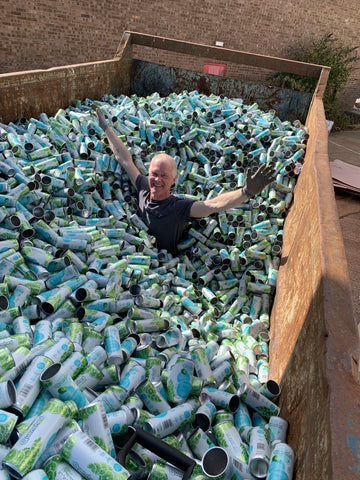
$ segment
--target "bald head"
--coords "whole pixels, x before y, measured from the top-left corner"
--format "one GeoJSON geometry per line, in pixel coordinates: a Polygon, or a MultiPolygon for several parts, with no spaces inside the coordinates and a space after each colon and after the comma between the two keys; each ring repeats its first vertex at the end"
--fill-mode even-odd
{"type": "Polygon", "coordinates": [[[167,154],[157,154],[151,161],[149,169],[149,176],[150,198],[153,200],[163,200],[169,197],[171,193],[171,189],[176,179],[177,169],[175,159],[167,154]]]}
{"type": "Polygon", "coordinates": [[[163,165],[167,166],[171,169],[172,173],[176,178],[177,172],[177,166],[175,161],[173,157],[167,154],[163,153],[157,155],[155,155],[151,161],[150,166],[150,170],[154,165],[158,166],[163,165]]]}

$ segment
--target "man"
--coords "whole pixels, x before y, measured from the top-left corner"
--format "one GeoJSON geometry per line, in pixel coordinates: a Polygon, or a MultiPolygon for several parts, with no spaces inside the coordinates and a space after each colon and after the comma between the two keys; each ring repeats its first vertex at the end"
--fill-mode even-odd
{"type": "Polygon", "coordinates": [[[274,172],[272,168],[262,164],[253,176],[248,168],[248,170],[243,188],[221,194],[211,199],[200,201],[179,198],[171,194],[171,189],[175,182],[177,175],[176,161],[169,155],[163,153],[154,156],[150,163],[148,179],[142,175],[134,163],[129,151],[121,140],[109,126],[103,113],[99,108],[95,108],[100,126],[104,131],[114,154],[117,160],[127,173],[131,182],[138,191],[139,199],[139,205],[138,214],[155,237],[158,250],[165,249],[174,255],[177,255],[177,246],[184,230],[191,219],[204,217],[233,208],[243,203],[258,193],[267,185],[274,180],[274,172]]]}

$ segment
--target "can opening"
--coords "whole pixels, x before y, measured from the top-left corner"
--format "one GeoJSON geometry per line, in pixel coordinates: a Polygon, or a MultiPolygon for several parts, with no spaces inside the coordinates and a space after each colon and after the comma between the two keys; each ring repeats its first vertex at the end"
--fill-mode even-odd
{"type": "Polygon", "coordinates": [[[213,447],[207,451],[203,457],[202,464],[203,469],[206,475],[210,477],[217,477],[221,475],[226,469],[229,463],[229,459],[227,454],[225,450],[219,447],[213,447]]]}
{"type": "Polygon", "coordinates": [[[268,471],[268,462],[264,459],[258,458],[256,458],[249,461],[249,467],[251,474],[260,479],[262,478],[266,478],[268,471]]]}
{"type": "Polygon", "coordinates": [[[13,214],[10,218],[10,222],[12,226],[18,228],[16,227],[20,227],[21,222],[18,216],[14,215],[13,214]]]}
{"type": "Polygon", "coordinates": [[[76,291],[75,296],[77,301],[81,302],[85,300],[87,295],[87,292],[85,288],[80,288],[76,291]]]}
{"type": "Polygon", "coordinates": [[[4,461],[3,463],[5,466],[7,470],[13,478],[17,480],[21,480],[23,477],[24,476],[22,472],[15,467],[8,463],[9,462],[4,461]]]}
{"type": "Polygon", "coordinates": [[[280,393],[280,387],[278,383],[276,381],[272,380],[268,380],[266,384],[268,391],[274,396],[278,396],[280,393]]]}
{"type": "Polygon", "coordinates": [[[32,214],[33,214],[35,218],[42,218],[44,215],[44,210],[43,208],[38,206],[33,209],[32,214]]]}
{"type": "Polygon", "coordinates": [[[33,237],[35,233],[34,229],[30,228],[28,228],[24,229],[21,233],[22,237],[25,238],[29,238],[33,237]]]}
{"type": "Polygon", "coordinates": [[[9,304],[7,297],[3,295],[1,295],[0,298],[0,310],[6,310],[8,308],[9,304]]]}
{"type": "Polygon", "coordinates": [[[76,315],[79,320],[82,320],[85,316],[85,308],[83,307],[79,307],[76,312],[76,315]]]}
{"type": "Polygon", "coordinates": [[[16,389],[14,384],[12,380],[8,380],[7,383],[7,388],[9,397],[12,403],[15,403],[16,401],[17,396],[16,395],[16,389]]]}
{"type": "Polygon", "coordinates": [[[136,284],[132,284],[129,289],[130,294],[134,296],[136,296],[140,295],[141,291],[142,290],[140,285],[136,284]]]}
{"type": "Polygon", "coordinates": [[[54,220],[55,219],[55,215],[54,212],[50,211],[51,210],[47,210],[46,212],[45,210],[43,217],[46,222],[50,222],[54,220]]]}
{"type": "Polygon", "coordinates": [[[240,399],[237,395],[233,395],[229,402],[229,408],[230,412],[235,413],[238,409],[240,405],[240,399]]]}
{"type": "Polygon", "coordinates": [[[59,363],[55,363],[47,368],[42,374],[40,378],[40,381],[44,381],[48,380],[58,373],[61,368],[61,364],[59,363]]]}
{"type": "Polygon", "coordinates": [[[44,175],[41,179],[41,183],[44,185],[50,185],[52,182],[52,180],[50,176],[44,175]]]}
{"type": "Polygon", "coordinates": [[[42,311],[47,314],[51,314],[54,313],[54,308],[52,304],[48,302],[44,302],[41,306],[42,311]]]}
{"type": "Polygon", "coordinates": [[[202,429],[205,433],[210,428],[211,424],[210,419],[203,413],[198,413],[197,412],[195,422],[196,420],[196,425],[202,429]]]}

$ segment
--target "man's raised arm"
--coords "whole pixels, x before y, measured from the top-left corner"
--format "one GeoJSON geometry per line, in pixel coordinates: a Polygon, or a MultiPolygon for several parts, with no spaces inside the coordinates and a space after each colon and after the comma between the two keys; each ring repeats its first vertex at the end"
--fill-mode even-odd
{"type": "Polygon", "coordinates": [[[121,140],[115,133],[111,128],[107,122],[105,117],[103,113],[99,107],[95,107],[95,112],[99,122],[99,126],[103,129],[109,142],[109,146],[110,146],[114,154],[116,159],[125,170],[130,178],[131,183],[135,186],[136,179],[140,173],[140,172],[134,163],[131,154],[125,145],[121,140]]]}
{"type": "Polygon", "coordinates": [[[197,218],[206,217],[213,213],[221,212],[235,207],[245,202],[250,198],[262,191],[264,187],[276,179],[272,167],[262,164],[253,176],[250,171],[252,170],[248,169],[245,181],[244,187],[230,192],[226,192],[208,200],[194,202],[190,211],[190,217],[197,218]]]}

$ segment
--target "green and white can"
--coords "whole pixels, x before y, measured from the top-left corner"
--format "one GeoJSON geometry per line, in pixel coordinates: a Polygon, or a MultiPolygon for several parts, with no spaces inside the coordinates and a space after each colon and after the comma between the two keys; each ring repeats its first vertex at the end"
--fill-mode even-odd
{"type": "Polygon", "coordinates": [[[119,410],[112,412],[106,414],[108,421],[109,427],[112,435],[116,436],[120,436],[126,434],[128,430],[128,426],[132,425],[135,419],[134,411],[125,405],[123,405],[119,410]]]}
{"type": "Polygon", "coordinates": [[[87,366],[87,361],[84,355],[80,352],[73,352],[62,364],[63,369],[67,372],[70,377],[75,378],[79,375],[82,370],[87,366]]]}
{"type": "Polygon", "coordinates": [[[254,388],[247,384],[242,384],[238,392],[241,400],[253,409],[259,413],[267,420],[269,420],[271,416],[278,416],[280,412],[280,408],[269,399],[255,390],[254,388]]]}
{"type": "Polygon", "coordinates": [[[268,471],[270,459],[270,433],[267,429],[260,427],[253,427],[250,433],[249,448],[249,469],[251,474],[257,478],[266,478],[268,471]]]}
{"type": "Polygon", "coordinates": [[[103,403],[100,401],[96,401],[80,409],[79,412],[79,417],[82,421],[82,430],[90,437],[104,450],[114,458],[115,458],[115,449],[105,409],[103,403]]]}
{"type": "Polygon", "coordinates": [[[0,348],[0,376],[12,368],[15,367],[15,362],[8,347],[3,346],[5,347],[0,348]]]}
{"type": "Polygon", "coordinates": [[[75,402],[78,408],[85,407],[88,403],[84,394],[64,369],[60,363],[55,363],[42,372],[40,379],[40,384],[52,394],[56,398],[60,399],[61,401],[72,400],[75,402]]]}
{"type": "Polygon", "coordinates": [[[239,407],[240,401],[238,395],[229,393],[223,390],[218,389],[211,387],[204,387],[201,394],[204,398],[208,398],[215,406],[222,408],[232,413],[235,413],[239,407]]]}
{"type": "Polygon", "coordinates": [[[231,480],[235,479],[235,472],[231,457],[230,456],[226,449],[218,446],[216,446],[211,448],[206,451],[202,458],[202,468],[207,478],[212,478],[220,480],[231,480]]]}
{"type": "Polygon", "coordinates": [[[198,347],[193,349],[191,353],[197,375],[199,377],[204,380],[204,385],[215,385],[216,383],[207,357],[204,348],[198,347]]]}
{"type": "Polygon", "coordinates": [[[93,388],[103,379],[104,375],[100,369],[94,364],[89,364],[83,369],[74,381],[75,384],[83,391],[86,387],[93,388]]]}
{"type": "Polygon", "coordinates": [[[60,455],[54,455],[47,460],[44,465],[44,469],[49,479],[50,480],[85,480],[83,476],[79,473],[70,465],[65,461],[64,461],[60,455]]]}
{"type": "Polygon", "coordinates": [[[74,350],[74,346],[73,342],[69,339],[64,337],[59,340],[53,345],[48,348],[44,353],[45,356],[50,359],[55,363],[59,362],[62,363],[69,357],[74,350]]]}
{"type": "Polygon", "coordinates": [[[151,414],[158,415],[164,413],[171,408],[166,399],[158,392],[153,384],[148,379],[144,379],[139,385],[135,391],[148,409],[151,414]]]}
{"type": "Polygon", "coordinates": [[[156,416],[146,421],[143,427],[146,431],[160,438],[163,438],[173,433],[177,430],[185,427],[193,421],[195,417],[193,405],[186,402],[156,416]]]}
{"type": "Polygon", "coordinates": [[[209,401],[205,401],[197,410],[195,414],[195,424],[205,432],[209,430],[213,421],[215,417],[216,411],[216,407],[213,403],[209,401]]]}
{"type": "Polygon", "coordinates": [[[82,475],[88,480],[101,480],[106,478],[106,480],[128,480],[130,476],[129,472],[117,462],[91,439],[89,436],[82,432],[78,432],[71,435],[65,443],[61,452],[62,457],[82,475]]]}
{"type": "Polygon", "coordinates": [[[215,446],[216,446],[208,435],[201,428],[197,428],[190,436],[188,439],[188,444],[194,454],[198,459],[202,459],[202,458],[206,451],[215,446]]]}
{"type": "Polygon", "coordinates": [[[183,472],[169,464],[160,461],[156,461],[153,466],[146,480],[181,480],[183,477],[183,472]]]}
{"type": "Polygon", "coordinates": [[[25,417],[36,399],[40,391],[40,379],[42,372],[54,362],[45,356],[37,356],[32,361],[23,374],[17,386],[17,397],[13,408],[18,412],[20,416],[25,417]]]}
{"type": "Polygon", "coordinates": [[[8,412],[4,410],[0,410],[0,443],[5,444],[9,438],[18,420],[18,416],[12,413],[8,412]]]}
{"type": "Polygon", "coordinates": [[[111,385],[103,392],[97,397],[97,400],[101,400],[103,402],[106,412],[107,413],[116,411],[120,409],[124,403],[129,394],[129,392],[124,388],[118,385],[111,385]]]}
{"type": "Polygon", "coordinates": [[[69,436],[77,431],[81,431],[79,424],[74,420],[70,420],[60,429],[48,447],[43,453],[35,464],[35,468],[42,467],[49,458],[55,455],[59,455],[62,448],[65,442],[69,436]]]}
{"type": "Polygon", "coordinates": [[[131,362],[131,368],[126,368],[126,372],[123,371],[120,380],[119,385],[124,388],[130,393],[134,391],[145,378],[146,376],[146,369],[137,362],[131,362]]]}
{"type": "Polygon", "coordinates": [[[4,459],[3,463],[13,476],[20,479],[31,471],[37,461],[48,446],[56,432],[63,426],[68,419],[69,412],[67,406],[59,400],[55,399],[51,399],[46,406],[42,413],[35,418],[27,430],[13,446],[4,459]]]}
{"type": "Polygon", "coordinates": [[[223,421],[225,422],[218,423],[213,426],[212,431],[216,438],[219,446],[223,447],[229,452],[230,456],[237,459],[241,462],[247,464],[248,462],[248,453],[246,445],[242,441],[239,433],[237,429],[232,422],[228,421],[223,421]]]}

